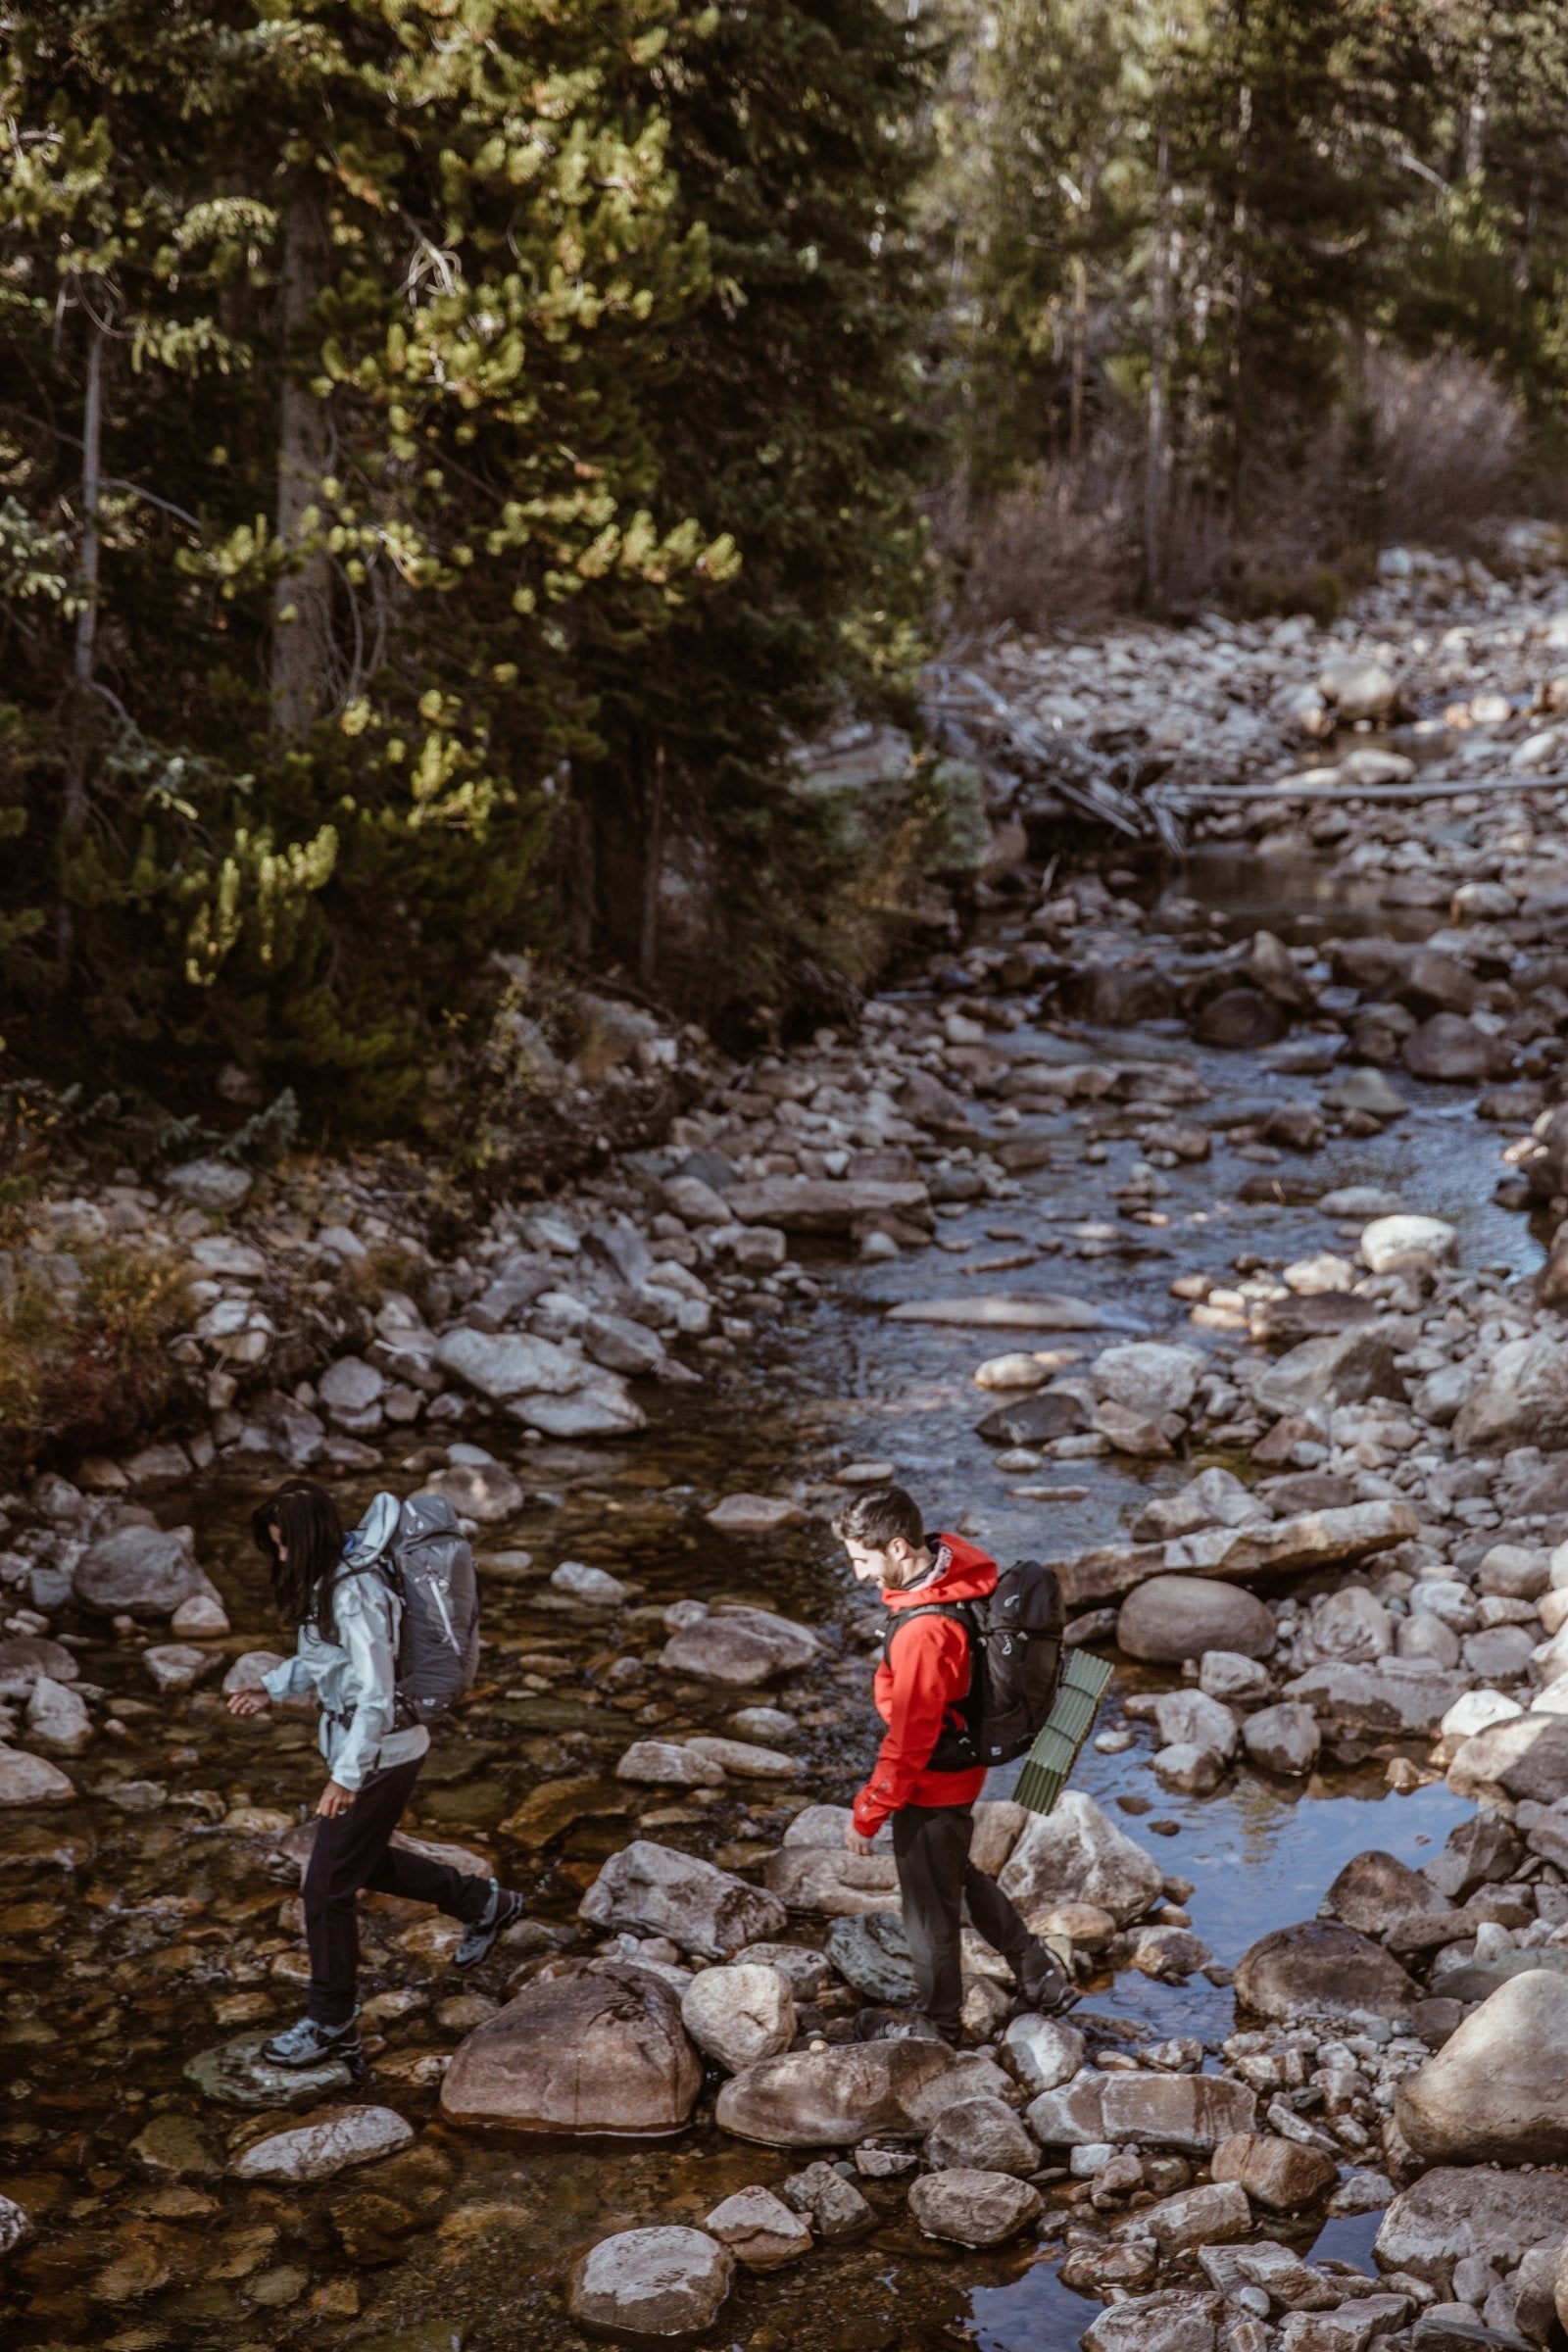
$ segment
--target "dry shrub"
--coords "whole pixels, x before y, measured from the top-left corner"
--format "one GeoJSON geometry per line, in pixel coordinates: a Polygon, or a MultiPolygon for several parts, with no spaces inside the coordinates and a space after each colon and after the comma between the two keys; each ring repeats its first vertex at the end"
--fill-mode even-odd
{"type": "Polygon", "coordinates": [[[962,485],[949,492],[934,514],[938,540],[960,576],[959,616],[965,629],[984,629],[1006,623],[1036,633],[1061,621],[1088,626],[1131,606],[1139,586],[1140,454],[1124,437],[1107,428],[1077,463],[1064,459],[1034,466],[1009,490],[982,509],[962,485]]]}
{"type": "Polygon", "coordinates": [[[1485,366],[1466,355],[1447,350],[1418,359],[1380,345],[1369,353],[1364,383],[1379,463],[1384,539],[1438,550],[1468,552],[1485,543],[1516,505],[1524,457],[1525,427],[1521,408],[1485,366]]]}
{"type": "Polygon", "coordinates": [[[171,1340],[189,1325],[193,1305],[183,1265],[170,1256],[113,1246],[77,1253],[83,1280],[73,1294],[61,1293],[25,1261],[17,1268],[15,1286],[0,1307],[0,1457],[8,1467],[25,1465],[56,1446],[80,1451],[139,1437],[191,1397],[188,1376],[168,1352],[171,1340]]]}

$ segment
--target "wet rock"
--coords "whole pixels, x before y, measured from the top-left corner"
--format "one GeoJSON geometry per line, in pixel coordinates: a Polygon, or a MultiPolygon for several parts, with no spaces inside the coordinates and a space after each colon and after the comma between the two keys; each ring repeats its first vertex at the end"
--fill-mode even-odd
{"type": "Polygon", "coordinates": [[[760,1705],[740,1709],[727,1719],[727,1729],[735,1739],[766,1745],[774,1745],[780,1740],[796,1736],[800,1728],[795,1718],[785,1710],[770,1705],[760,1705]]]}
{"type": "Polygon", "coordinates": [[[1431,2169],[1394,2198],[1380,2228],[1373,2252],[1386,2270],[1409,2273],[1446,2294],[1456,2262],[1478,2255],[1504,2268],[1513,2268],[1531,2246],[1561,2243],[1568,2234],[1568,2174],[1549,2170],[1494,2172],[1479,2165],[1431,2169]]]}
{"type": "Polygon", "coordinates": [[[700,2331],[711,2325],[728,2293],[734,2268],[734,2255],[703,2230],[669,2225],[623,2231],[600,2241],[574,2269],[568,2294],[570,2315],[583,2326],[646,2336],[671,2337],[700,2331]]]}
{"type": "Polygon", "coordinates": [[[65,1772],[47,1759],[26,1751],[0,1746],[0,1809],[74,1802],[76,1794],[74,1786],[65,1772]]]}
{"type": "Polygon", "coordinates": [[[684,2125],[701,2087],[702,2066],[682,2027],[679,2000],[662,1977],[634,1965],[608,1961],[558,1963],[554,1974],[534,1978],[509,2004],[464,2038],[441,2082],[441,2113],[450,2123],[505,2126],[528,2132],[659,2132],[684,2125]]]}
{"type": "Polygon", "coordinates": [[[1355,1327],[1304,1343],[1250,1377],[1251,1392],[1259,1403],[1280,1416],[1301,1412],[1313,1406],[1357,1404],[1372,1396],[1403,1397],[1404,1382],[1396,1365],[1394,1346],[1381,1323],[1355,1327]]]}
{"type": "Polygon", "coordinates": [[[728,1738],[701,1735],[689,1740],[688,1746],[711,1764],[738,1778],[770,1781],[792,1780],[798,1778],[803,1768],[800,1760],[778,1750],[728,1738]]]}
{"type": "Polygon", "coordinates": [[[1506,1342],[1493,1351],[1453,1423],[1453,1443],[1460,1452],[1498,1451],[1531,1444],[1544,1451],[1568,1446],[1568,1343],[1544,1332],[1506,1342]]]}
{"type": "Polygon", "coordinates": [[[902,1914],[893,1910],[837,1919],[828,1935],[826,1951],[839,1975],[867,1999],[895,2007],[910,2005],[916,1997],[916,1984],[902,1914]]]}
{"type": "Polygon", "coordinates": [[[1003,1405],[976,1425],[977,1434],[990,1443],[1008,1446],[1024,1446],[1047,1443],[1083,1431],[1088,1417],[1081,1397],[1065,1391],[1050,1390],[1003,1405]]]}
{"type": "Polygon", "coordinates": [[[788,2049],[796,2036],[795,2001],[788,1977],[771,1966],[753,1963],[714,1967],[697,1974],[681,2000],[681,2021],[698,2047],[732,2073],[788,2049]]]}
{"type": "Polygon", "coordinates": [[[179,1692],[192,1689],[203,1676],[221,1661],[214,1654],[186,1643],[154,1644],[141,1652],[141,1664],[161,1692],[179,1692]]]}
{"type": "Polygon", "coordinates": [[[589,1377],[585,1366],[583,1384],[571,1393],[538,1392],[514,1396],[507,1400],[507,1411],[524,1425],[546,1436],[564,1440],[626,1434],[646,1426],[646,1415],[632,1398],[618,1375],[599,1370],[589,1377]]]}
{"type": "Polygon", "coordinates": [[[1164,1542],[1215,1525],[1235,1527],[1269,1519],[1268,1505],[1230,1472],[1217,1466],[1202,1472],[1176,1494],[1158,1497],[1146,1505],[1133,1522],[1131,1532],[1137,1543],[1164,1542]]]}
{"type": "Polygon", "coordinates": [[[223,2167],[195,2119],[172,2110],[154,2117],[129,2144],[128,2153],[154,2178],[188,2178],[214,2180],[221,2175],[223,2167]]]}
{"type": "Polygon", "coordinates": [[[866,1218],[902,1217],[924,1223],[930,1217],[930,1198],[923,1181],[843,1180],[774,1177],[733,1186],[725,1197],[728,1210],[743,1223],[767,1225],[789,1232],[849,1235],[856,1224],[866,1218]]]}
{"type": "Polygon", "coordinates": [[[885,1911],[898,1895],[897,1870],[891,1853],[856,1854],[842,1848],[787,1845],[762,1866],[766,1888],[792,1910],[839,1919],[885,1911]]]}
{"type": "Polygon", "coordinates": [[[1070,2083],[1033,2099],[1026,2112],[1029,2128],[1045,2146],[1131,2145],[1166,2149],[1186,2155],[1208,2155],[1221,2141],[1253,2129],[1256,2104],[1254,2093],[1245,2084],[1225,2077],[1201,2075],[1109,2074],[1086,2070],[1070,2083]]]}
{"type": "Polygon", "coordinates": [[[1014,2018],[1005,2029],[998,2054],[1025,2091],[1033,2095],[1057,2088],[1075,2079],[1083,2065],[1085,2044],[1083,2034],[1061,2021],[1030,2013],[1014,2018]]]}
{"type": "Polygon", "coordinates": [[[1511,1065],[1512,1057],[1505,1046],[1457,1013],[1440,1011],[1421,1023],[1403,1042],[1400,1052],[1404,1065],[1415,1077],[1438,1083],[1474,1084],[1502,1073],[1511,1065]]]}
{"type": "Polygon", "coordinates": [[[1365,1588],[1348,1585],[1338,1592],[1321,1597],[1313,1606],[1305,1634],[1301,1662],[1310,1664],[1336,1660],[1374,1661],[1392,1652],[1395,1644],[1394,1624],[1386,1607],[1365,1588]]]}
{"type": "Polygon", "coordinates": [[[1157,1693],[1152,1705],[1158,1738],[1164,1743],[1185,1743],[1227,1759],[1235,1752],[1238,1737],[1237,1721],[1230,1709],[1195,1689],[1157,1693]]]}
{"type": "Polygon", "coordinates": [[[133,1524],[89,1546],[72,1573],[73,1592],[80,1605],[99,1614],[126,1614],[167,1617],[185,1600],[209,1590],[208,1581],[177,1534],[133,1524]]]}
{"type": "Polygon", "coordinates": [[[927,1323],[945,1327],[1024,1330],[1051,1332],[1097,1330],[1115,1320],[1092,1302],[1054,1294],[1034,1294],[1026,1297],[1003,1295],[909,1300],[888,1309],[889,1322],[927,1323]]]}
{"type": "Polygon", "coordinates": [[[28,1698],[40,1675],[59,1685],[72,1683],[78,1677],[78,1665],[71,1650],[47,1637],[21,1635],[0,1640],[0,1701],[28,1698]]]}
{"type": "Polygon", "coordinates": [[[1388,2015],[1405,2013],[1421,1996],[1420,1989],[1394,1958],[1370,1939],[1335,1923],[1311,1921],[1273,1931],[1250,1945],[1236,1968],[1235,1988],[1238,2005],[1269,2019],[1287,2020],[1299,2013],[1326,2010],[1369,2011],[1388,2015]]]}
{"type": "Polygon", "coordinates": [[[825,2161],[817,2160],[783,2181],[779,2193],[790,2207],[807,2218],[817,2234],[829,2243],[852,2238],[873,2226],[876,2216],[858,2188],[825,2161]]]}
{"type": "Polygon", "coordinates": [[[1219,1648],[1254,1658],[1266,1655],[1275,1645],[1275,1623],[1266,1605],[1247,1591],[1215,1581],[1181,1575],[1155,1575],[1137,1587],[1120,1606],[1116,1630],[1117,1645],[1130,1656],[1150,1662],[1179,1662],[1219,1648]]]}
{"type": "Polygon", "coordinates": [[[271,2133],[246,2146],[229,2166],[238,2179],[308,2182],[330,2179],[344,2171],[384,2157],[413,2142],[414,2130],[401,2115],[384,2106],[368,2105],[327,2110],[294,2127],[271,2133]]]}
{"type": "Polygon", "coordinates": [[[1360,1934],[1374,1936],[1382,1934],[1391,1920],[1414,1912],[1442,1910],[1442,1899],[1427,1879],[1384,1850],[1370,1849],[1354,1856],[1343,1867],[1324,1897],[1320,1910],[1360,1934]]]}
{"type": "Polygon", "coordinates": [[[1194,1037],[1202,1044],[1230,1051],[1255,1051],[1282,1038],[1290,1025],[1288,1014],[1260,991],[1247,986],[1224,990],[1205,1004],[1192,1024],[1194,1037]]]}
{"type": "Polygon", "coordinates": [[[803,1507],[790,1499],[740,1493],[726,1496],[706,1514],[709,1523],[722,1532],[737,1535],[771,1535],[804,1523],[807,1515],[803,1507]]]}
{"type": "MultiPolygon", "coordinates": [[[[1384,1120],[1396,1119],[1407,1112],[1408,1103],[1392,1082],[1380,1069],[1362,1066],[1337,1073],[1321,1091],[1324,1107],[1340,1111],[1353,1111],[1384,1120]]],[[[1376,1214],[1391,1205],[1390,1196],[1370,1187],[1346,1187],[1322,1198],[1317,1205],[1325,1214],[1346,1216],[1376,1214]]],[[[1394,1195],[1392,1206],[1398,1206],[1394,1195]]]]}
{"type": "Polygon", "coordinates": [[[1262,1769],[1283,1775],[1298,1776],[1309,1772],[1321,1751],[1322,1738],[1313,1710],[1298,1702],[1289,1701],[1259,1710],[1244,1722],[1242,1735],[1248,1757],[1262,1769]]]}
{"type": "Polygon", "coordinates": [[[1097,1904],[1124,1925],[1150,1908],[1162,1892],[1162,1872],[1158,1863],[1114,1826],[1092,1798],[1078,1790],[1066,1790],[1051,1815],[1031,1818],[999,1880],[1002,1890],[1025,1914],[1069,1899],[1097,1904]]]}
{"type": "Polygon", "coordinates": [[[552,1573],[549,1580],[551,1589],[591,1606],[620,1606],[633,1597],[632,1589],[606,1571],[578,1561],[569,1560],[561,1562],[552,1573]]]}
{"type": "Polygon", "coordinates": [[[956,2101],[943,2112],[926,2140],[923,2152],[927,2165],[933,2170],[967,2169],[1024,2177],[1036,2170],[1040,2161],[1040,2148],[1014,2111],[994,2095],[956,2101]]]}
{"type": "Polygon", "coordinates": [[[1340,720],[1346,724],[1387,717],[1394,711],[1398,695],[1395,680],[1389,669],[1377,662],[1351,657],[1331,662],[1323,669],[1318,682],[1321,693],[1336,709],[1340,720]]]}
{"type": "Polygon", "coordinates": [[[294,2108],[354,2088],[350,2069],[339,2060],[304,2070],[270,2065],[260,2055],[264,2044],[270,2036],[270,2029],[244,2034],[194,2056],[184,2067],[184,2078],[220,2104],[242,2109],[294,2108]]]}
{"type": "Polygon", "coordinates": [[[70,1754],[78,1753],[91,1743],[95,1734],[84,1699],[71,1687],[40,1673],[33,1683],[26,1715],[28,1734],[42,1744],[70,1754]]]}
{"type": "Polygon", "coordinates": [[[1215,2352],[1217,2324],[1224,2309],[1219,2295],[1170,2289],[1154,2294],[1131,2296],[1103,2310],[1080,2337],[1084,2352],[1215,2352]]]}
{"type": "Polygon", "coordinates": [[[714,2116],[719,2129],[746,2140],[786,2147],[852,2146],[874,2133],[924,2134],[947,2107],[968,2096],[1004,2093],[1008,2080],[989,2059],[953,2050],[940,2041],[898,2040],[791,2052],[760,2062],[731,2079],[720,2090],[714,2116]]]}
{"type": "Polygon", "coordinates": [[[178,1605],[170,1621],[170,1631],[181,1639],[209,1639],[226,1635],[230,1629],[226,1613],[219,1601],[207,1593],[200,1593],[178,1605]]]}
{"type": "Polygon", "coordinates": [[[1568,2156],[1568,1979],[1543,1967],[1511,1977],[1470,2013],[1437,2053],[1399,2086],[1396,2109],[1397,2125],[1416,2155],[1428,2163],[1551,2163],[1568,2156]]]}
{"type": "Polygon", "coordinates": [[[926,2235],[973,2248],[1001,2244],[1036,2220],[1043,2208],[1039,2190],[1002,2172],[956,2168],[928,2175],[912,2182],[908,2203],[910,2217],[926,2235]]]}
{"type": "Polygon", "coordinates": [[[687,1745],[656,1740],[636,1740],[623,1754],[614,1769],[619,1780],[650,1786],[686,1787],[722,1787],[727,1782],[723,1769],[687,1745]]]}
{"type": "Polygon", "coordinates": [[[1200,1689],[1204,1695],[1228,1705],[1254,1705],[1268,1697],[1272,1690],[1272,1680],[1266,1668],[1252,1659],[1231,1651],[1212,1650],[1202,1653],[1200,1663],[1200,1689]]]}
{"type": "Polygon", "coordinates": [[[733,2193],[706,2216],[704,2226],[708,2232],[748,2268],[760,2271],[775,2270],[810,2251],[812,2239],[809,2227],[793,2208],[768,2188],[757,2184],[733,2193]]]}
{"type": "Polygon", "coordinates": [[[743,1687],[806,1666],[819,1653],[817,1640],[808,1630],[760,1609],[736,1608],[708,1616],[672,1635],[660,1655],[660,1667],[677,1676],[743,1687]]]}
{"type": "Polygon", "coordinates": [[[1140,2212],[1137,2227],[1152,2235],[1166,2261],[1203,2245],[1228,2241],[1247,2233],[1252,2223],[1247,2192],[1236,2180],[1200,2184],[1164,2199],[1140,2212]]]}
{"type": "Polygon", "coordinates": [[[452,1463],[426,1477],[423,1491],[444,1497],[460,1515],[482,1525],[493,1525],[513,1517],[522,1508],[527,1497],[520,1483],[499,1461],[452,1463]]]}
{"type": "Polygon", "coordinates": [[[1277,2135],[1244,2132],[1222,2141],[1214,2151],[1211,2168],[1215,2181],[1238,2181],[1251,2201],[1273,2212],[1296,2212],[1325,2196],[1337,2180],[1338,2164],[1329,2152],[1277,2135]]]}
{"type": "Polygon", "coordinates": [[[24,2206],[7,2196],[0,2196],[0,2261],[13,2252],[33,2234],[33,2226],[24,2206]]]}
{"type": "Polygon", "coordinates": [[[637,1839],[606,1862],[578,1907],[588,1924],[607,1930],[630,1929],[670,1936],[681,1948],[710,1959],[726,1959],[744,1945],[781,1935],[788,1917],[777,1897],[701,1859],[646,1839],[637,1839]]]}

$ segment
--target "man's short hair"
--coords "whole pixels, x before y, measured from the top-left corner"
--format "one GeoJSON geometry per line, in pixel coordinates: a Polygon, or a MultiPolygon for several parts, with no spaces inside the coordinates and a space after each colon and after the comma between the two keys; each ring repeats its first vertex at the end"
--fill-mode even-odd
{"type": "Polygon", "coordinates": [[[894,1539],[903,1538],[916,1550],[925,1543],[921,1512],[909,1494],[900,1487],[891,1486],[866,1491],[857,1495],[833,1521],[833,1531],[842,1543],[854,1542],[872,1551],[884,1551],[894,1539]]]}

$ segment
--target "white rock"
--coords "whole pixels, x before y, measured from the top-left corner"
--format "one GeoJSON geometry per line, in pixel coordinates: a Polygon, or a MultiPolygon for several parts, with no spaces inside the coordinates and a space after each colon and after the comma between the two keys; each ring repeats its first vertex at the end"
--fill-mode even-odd
{"type": "Polygon", "coordinates": [[[651,1739],[636,1741],[624,1752],[616,1766],[616,1777],[624,1781],[651,1786],[687,1787],[722,1787],[727,1779],[722,1767],[686,1745],[651,1739]]]}
{"type": "Polygon", "coordinates": [[[750,2269],[769,2272],[810,2251],[812,2240],[810,2227],[771,2190],[759,2184],[734,2192],[705,2217],[705,2229],[750,2269]]]}
{"type": "Polygon", "coordinates": [[[1141,1341],[1105,1348],[1096,1359],[1091,1370],[1103,1393],[1113,1401],[1155,1422],[1166,1412],[1185,1413],[1191,1405],[1199,1381],[1208,1369],[1207,1358],[1196,1348],[1141,1341]]]}
{"type": "Polygon", "coordinates": [[[703,2230],[669,2225],[619,2232],[599,2242],[576,2268],[568,2294],[571,2316],[583,2325],[644,2336],[671,2336],[700,2331],[711,2324],[728,2292],[734,2267],[734,2255],[703,2230]]]}
{"type": "Polygon", "coordinates": [[[85,1702],[76,1690],[44,1675],[36,1677],[28,1702],[26,1719],[29,1734],[43,1744],[71,1754],[79,1753],[94,1738],[92,1723],[85,1702]]]}
{"type": "Polygon", "coordinates": [[[561,1563],[552,1573],[549,1581],[552,1588],[581,1601],[598,1606],[619,1606],[632,1597],[630,1588],[603,1569],[569,1559],[561,1563]]]}
{"type": "Polygon", "coordinates": [[[142,1652],[142,1662],[160,1691],[176,1692],[191,1689],[206,1671],[220,1661],[211,1653],[187,1644],[164,1644],[151,1646],[142,1652]]]}
{"type": "Polygon", "coordinates": [[[49,1760],[26,1751],[0,1746],[0,1809],[40,1804],[68,1803],[74,1801],[76,1792],[68,1776],[49,1760]]]}
{"type": "Polygon", "coordinates": [[[180,1638],[220,1637],[229,1632],[229,1620],[221,1602],[209,1593],[198,1593],[180,1603],[172,1616],[170,1623],[170,1631],[180,1638]]]}
{"type": "Polygon", "coordinates": [[[1021,1911],[1028,1912],[1069,1901],[1089,1902],[1106,1911],[1122,1926],[1138,1917],[1161,1896],[1163,1882],[1162,1866],[1120,1831],[1086,1792],[1067,1789],[1050,1816],[1032,1816],[999,1880],[1002,1890],[1021,1911]]]}
{"type": "Polygon", "coordinates": [[[566,1396],[583,1386],[589,1371],[580,1355],[554,1343],[522,1334],[486,1334],[464,1326],[445,1334],[434,1347],[436,1363],[496,1402],[533,1395],[566,1396]]]}
{"type": "Polygon", "coordinates": [[[796,2034],[794,1997],[787,1975],[770,1965],[750,1963],[710,1968],[696,1975],[682,2000],[682,2021],[693,2041],[732,2073],[789,2048],[796,2034]]]}
{"type": "Polygon", "coordinates": [[[1450,1262],[1457,1256],[1458,1235],[1454,1227],[1443,1220],[1428,1216],[1404,1213],[1377,1218],[1363,1230],[1359,1245],[1361,1256],[1372,1273],[1379,1273],[1399,1258],[1418,1253],[1426,1253],[1440,1262],[1450,1262]]]}
{"type": "Polygon", "coordinates": [[[1084,2063],[1084,2035],[1060,2021],[1031,2013],[1013,2019],[1005,2029],[999,2051],[1003,2062],[1031,2096],[1057,2088],[1075,2078],[1084,2063]]]}
{"type": "Polygon", "coordinates": [[[402,2116],[385,2106],[350,2106],[317,2115],[308,2122],[270,2134],[246,2147],[229,2169],[240,2179],[307,2182],[330,2179],[342,2171],[381,2158],[411,2143],[414,2130],[402,2116]]]}
{"type": "Polygon", "coordinates": [[[1450,1706],[1442,1718],[1441,1728],[1445,1739],[1465,1740],[1495,1723],[1510,1719],[1524,1711],[1518,1703],[1494,1690],[1482,1689],[1467,1693],[1450,1706]]]}
{"type": "Polygon", "coordinates": [[[800,1760],[780,1751],[737,1740],[706,1735],[687,1740],[687,1748],[714,1764],[724,1772],[738,1777],[767,1780],[789,1780],[798,1778],[803,1768],[800,1760]]]}
{"type": "Polygon", "coordinates": [[[706,1514],[709,1523],[723,1532],[736,1535],[770,1535],[804,1523],[807,1513],[801,1505],[787,1499],[741,1493],[727,1495],[706,1514]]]}

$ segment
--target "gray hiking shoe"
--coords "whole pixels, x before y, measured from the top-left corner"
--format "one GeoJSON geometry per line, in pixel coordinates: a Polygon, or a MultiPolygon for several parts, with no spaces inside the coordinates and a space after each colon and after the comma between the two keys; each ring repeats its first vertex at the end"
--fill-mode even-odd
{"type": "Polygon", "coordinates": [[[492,1881],[486,1909],[479,1920],[467,1926],[454,1956],[454,1965],[464,1968],[475,1966],[487,1956],[502,1934],[524,1915],[525,1899],[520,1893],[501,1888],[496,1881],[492,1881]]]}
{"type": "Polygon", "coordinates": [[[263,2045],[260,2055],[266,2063],[286,2068],[309,2069],[336,2062],[346,2064],[357,2077],[367,2068],[356,2018],[339,2027],[325,2026],[306,2015],[263,2045]]]}

